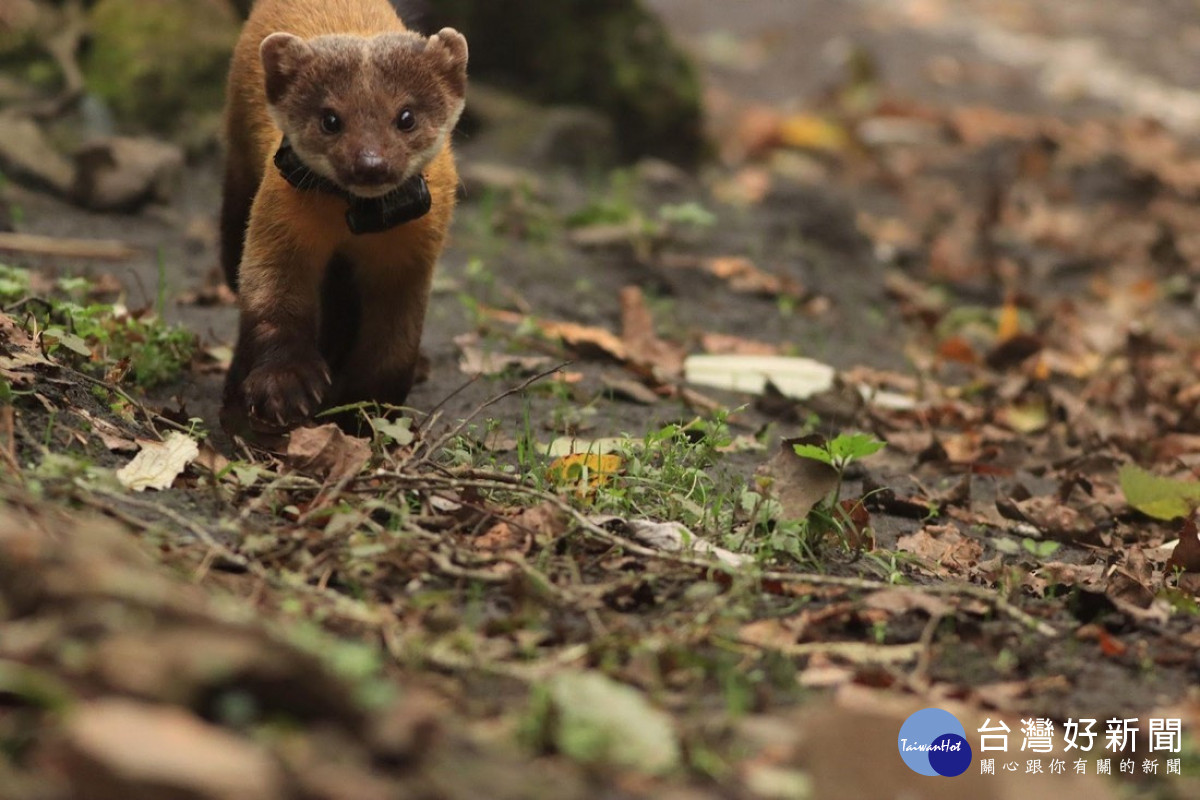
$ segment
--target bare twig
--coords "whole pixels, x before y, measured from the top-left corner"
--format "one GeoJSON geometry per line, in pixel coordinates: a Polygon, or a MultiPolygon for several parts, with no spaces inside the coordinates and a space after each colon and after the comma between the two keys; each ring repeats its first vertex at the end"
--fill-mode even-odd
{"type": "Polygon", "coordinates": [[[125,243],[113,240],[74,239],[44,236],[24,233],[0,232],[0,251],[40,256],[118,261],[128,260],[137,254],[137,250],[125,243]]]}
{"type": "Polygon", "coordinates": [[[425,453],[418,459],[414,459],[410,467],[414,469],[425,463],[447,443],[462,433],[473,420],[486,409],[508,397],[522,393],[532,385],[562,370],[572,362],[567,361],[536,374],[519,384],[485,401],[431,444],[425,446],[425,453]]]}
{"type": "MultiPolygon", "coordinates": [[[[717,561],[649,548],[613,533],[594,523],[562,497],[527,485],[519,478],[497,474],[486,477],[447,477],[398,473],[389,477],[402,481],[451,488],[468,488],[516,491],[552,504],[570,517],[578,528],[590,537],[638,556],[659,560],[704,571],[730,573],[730,567],[717,561]]],[[[912,586],[912,590],[934,595],[967,597],[984,602],[1000,614],[1043,636],[1056,637],[1060,635],[1055,628],[1021,610],[994,590],[967,584],[944,584],[929,586],[912,586]]],[[[767,571],[748,575],[760,581],[839,587],[867,592],[895,589],[894,585],[883,581],[797,572],[767,571]]]]}

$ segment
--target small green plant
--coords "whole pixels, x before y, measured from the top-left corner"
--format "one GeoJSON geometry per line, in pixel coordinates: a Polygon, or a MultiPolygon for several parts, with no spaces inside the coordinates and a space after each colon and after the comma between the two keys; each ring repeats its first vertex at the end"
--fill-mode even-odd
{"type": "Polygon", "coordinates": [[[793,446],[797,455],[826,463],[841,472],[853,461],[867,457],[881,451],[887,444],[868,434],[857,433],[855,434],[840,434],[823,445],[799,444],[793,446]]]}
{"type": "Polygon", "coordinates": [[[837,473],[837,484],[827,505],[835,508],[839,502],[845,471],[851,463],[879,452],[885,447],[886,443],[869,434],[857,433],[853,434],[840,434],[822,445],[802,444],[794,444],[794,450],[799,457],[812,459],[830,465],[837,473]]]}
{"type": "Polygon", "coordinates": [[[166,324],[158,314],[137,314],[114,305],[86,302],[86,295],[91,285],[88,280],[76,277],[59,278],[48,298],[34,298],[29,272],[0,264],[0,305],[21,307],[26,325],[41,341],[47,353],[74,360],[80,368],[98,372],[107,377],[118,377],[145,389],[174,381],[190,362],[195,349],[195,337],[190,331],[166,324]]]}
{"type": "Polygon", "coordinates": [[[1028,553],[1040,560],[1048,558],[1058,551],[1061,546],[1059,542],[1044,540],[1039,541],[1028,537],[1022,539],[1022,548],[1028,553]]]}
{"type": "Polygon", "coordinates": [[[123,371],[134,385],[144,388],[152,388],[175,380],[190,362],[195,350],[195,338],[191,331],[168,325],[155,315],[140,316],[115,310],[113,306],[98,304],[83,306],[63,301],[55,310],[74,331],[64,333],[53,327],[43,331],[43,337],[50,336],[61,346],[77,354],[89,357],[103,366],[113,367],[127,364],[127,369],[123,371]]]}
{"type": "MultiPolygon", "coordinates": [[[[822,564],[820,546],[827,536],[834,533],[847,549],[860,553],[868,535],[855,520],[857,506],[848,509],[841,499],[845,470],[854,461],[878,452],[886,445],[869,434],[841,434],[821,444],[793,444],[795,455],[829,465],[835,472],[832,488],[824,498],[814,504],[804,518],[785,518],[783,507],[766,492],[747,487],[743,490],[740,502],[742,512],[748,520],[739,549],[753,540],[759,558],[771,560],[782,556],[818,568],[822,564]]],[[[896,565],[881,562],[876,566],[892,583],[902,579],[896,565]]]]}
{"type": "Polygon", "coordinates": [[[583,227],[592,225],[628,223],[642,217],[633,198],[634,179],[632,173],[625,171],[617,171],[612,174],[607,189],[591,199],[589,203],[579,210],[567,216],[565,222],[568,227],[583,227]]]}
{"type": "Polygon", "coordinates": [[[738,503],[736,486],[726,476],[712,474],[722,449],[732,441],[727,422],[727,412],[717,412],[712,418],[695,420],[685,425],[668,425],[646,434],[642,439],[626,438],[616,443],[615,452],[621,459],[620,471],[598,491],[591,502],[598,510],[634,517],[676,521],[695,529],[727,529],[732,526],[738,503]]]}
{"type": "Polygon", "coordinates": [[[660,220],[666,224],[703,229],[713,228],[717,222],[717,216],[702,205],[694,201],[680,204],[666,205],[660,207],[658,214],[660,220]]]}

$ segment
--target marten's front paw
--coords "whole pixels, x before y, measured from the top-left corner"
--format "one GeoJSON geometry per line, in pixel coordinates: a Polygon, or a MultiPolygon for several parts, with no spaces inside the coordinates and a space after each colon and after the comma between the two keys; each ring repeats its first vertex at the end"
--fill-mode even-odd
{"type": "Polygon", "coordinates": [[[244,381],[242,389],[250,423],[254,429],[265,432],[276,432],[289,430],[305,422],[319,409],[331,382],[329,370],[323,359],[315,355],[310,358],[263,364],[251,370],[244,381]]]}

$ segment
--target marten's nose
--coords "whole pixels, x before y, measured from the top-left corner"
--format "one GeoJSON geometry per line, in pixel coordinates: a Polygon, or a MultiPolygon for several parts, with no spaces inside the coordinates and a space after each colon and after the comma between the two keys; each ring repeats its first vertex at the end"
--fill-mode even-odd
{"type": "Polygon", "coordinates": [[[376,186],[386,183],[389,178],[389,171],[385,159],[374,150],[361,150],[356,156],[352,168],[351,177],[356,185],[367,186],[376,186]]]}

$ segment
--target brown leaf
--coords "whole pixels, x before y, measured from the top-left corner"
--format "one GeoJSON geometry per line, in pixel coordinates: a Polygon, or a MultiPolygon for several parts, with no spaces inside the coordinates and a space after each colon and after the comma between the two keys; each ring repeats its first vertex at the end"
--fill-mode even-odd
{"type": "Polygon", "coordinates": [[[1138,608],[1148,609],[1155,599],[1155,591],[1151,588],[1152,570],[1140,547],[1134,546],[1125,551],[1122,563],[1109,578],[1105,593],[1115,604],[1126,603],[1138,608]]]}
{"type": "Polygon", "coordinates": [[[875,545],[874,539],[870,526],[870,513],[861,499],[851,499],[847,498],[840,502],[844,521],[849,523],[845,528],[847,543],[853,550],[873,550],[875,545]]]}
{"type": "Polygon", "coordinates": [[[795,453],[793,444],[818,444],[823,441],[819,436],[784,440],[775,456],[759,470],[769,481],[768,492],[780,502],[784,519],[800,520],[806,518],[816,504],[822,501],[837,486],[838,474],[832,466],[813,459],[803,458],[795,453]]]}
{"type": "Polygon", "coordinates": [[[717,355],[778,355],[781,349],[777,345],[720,333],[707,332],[701,335],[700,340],[701,346],[706,353],[717,355]]]}
{"type": "Polygon", "coordinates": [[[139,448],[138,444],[133,437],[110,421],[92,414],[85,409],[80,408],[73,412],[88,422],[91,434],[102,442],[107,449],[113,452],[136,452],[139,448]]]}
{"type": "Polygon", "coordinates": [[[34,368],[43,365],[48,365],[52,363],[43,357],[39,348],[30,335],[8,315],[0,311],[0,377],[8,381],[12,386],[23,387],[31,385],[35,379],[34,368]]]}
{"type": "Polygon", "coordinates": [[[1166,575],[1170,575],[1176,570],[1181,570],[1188,573],[1195,573],[1200,572],[1200,534],[1198,530],[1195,515],[1185,520],[1179,533],[1179,541],[1167,562],[1165,568],[1166,575]]]}
{"type": "Polygon", "coordinates": [[[564,344],[585,356],[597,353],[622,361],[628,360],[629,355],[625,344],[612,333],[602,328],[567,322],[551,321],[538,321],[535,325],[548,337],[561,339],[564,344]]]}
{"type": "Polygon", "coordinates": [[[266,800],[285,797],[285,778],[279,765],[261,745],[201,720],[185,710],[118,699],[103,699],[78,707],[63,724],[63,740],[55,745],[64,776],[74,790],[70,794],[104,800],[138,797],[165,796],[200,798],[256,797],[266,800]]]}
{"type": "Polygon", "coordinates": [[[731,290],[740,293],[773,296],[785,296],[799,299],[804,297],[806,293],[803,288],[793,280],[763,271],[747,258],[734,256],[712,258],[703,262],[702,267],[709,273],[727,282],[731,290]]]}
{"type": "Polygon", "coordinates": [[[597,354],[623,362],[628,359],[628,354],[624,343],[610,331],[597,327],[562,321],[540,320],[515,312],[496,308],[482,307],[480,312],[489,319],[516,326],[531,322],[546,337],[559,339],[567,346],[586,356],[597,354]]]}
{"type": "Polygon", "coordinates": [[[496,376],[511,370],[521,374],[531,374],[547,367],[552,360],[546,356],[519,356],[494,351],[481,346],[479,337],[474,334],[466,334],[455,338],[455,344],[459,347],[461,354],[459,366],[463,373],[469,375],[496,376]]]}
{"type": "Polygon", "coordinates": [[[632,378],[623,378],[606,375],[601,378],[606,392],[617,398],[643,405],[653,405],[658,403],[662,398],[651,389],[639,381],[632,378]]]}
{"type": "Polygon", "coordinates": [[[659,378],[674,378],[682,374],[685,351],[681,346],[658,337],[642,291],[638,286],[626,286],[619,292],[622,315],[622,339],[630,360],[639,366],[648,368],[659,378]]]}
{"type": "MultiPolygon", "coordinates": [[[[525,532],[515,528],[505,521],[500,521],[469,542],[475,549],[499,555],[507,554],[522,555],[528,553],[532,545],[531,537],[525,532]]],[[[503,565],[507,568],[500,571],[507,572],[512,569],[512,565],[503,565]]]]}
{"type": "Polygon", "coordinates": [[[1080,541],[1088,538],[1094,532],[1096,527],[1092,520],[1062,502],[1057,497],[1037,496],[1013,504],[1020,517],[1036,527],[1049,538],[1062,541],[1080,541]]]}
{"type": "Polygon", "coordinates": [[[945,600],[937,596],[914,589],[887,589],[874,592],[862,600],[867,607],[902,613],[914,610],[922,611],[932,617],[946,616],[953,612],[953,607],[945,600]]]}
{"type": "Polygon", "coordinates": [[[897,549],[914,553],[931,563],[939,573],[950,569],[958,571],[966,569],[978,562],[982,555],[982,546],[976,541],[961,534],[955,526],[929,526],[912,534],[900,537],[897,542],[897,549]]]}
{"type": "Polygon", "coordinates": [[[337,425],[330,424],[319,427],[300,428],[290,434],[286,455],[286,459],[290,467],[298,472],[336,483],[359,473],[368,462],[371,456],[370,443],[365,439],[347,436],[337,425]]]}

